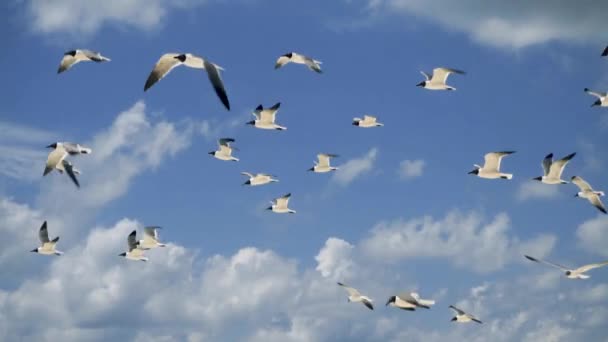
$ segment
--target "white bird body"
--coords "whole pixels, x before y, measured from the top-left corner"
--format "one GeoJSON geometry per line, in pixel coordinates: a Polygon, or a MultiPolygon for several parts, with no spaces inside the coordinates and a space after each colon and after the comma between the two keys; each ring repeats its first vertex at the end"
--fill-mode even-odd
{"type": "Polygon", "coordinates": [[[385,125],[382,123],[377,122],[377,118],[373,116],[369,115],[364,115],[363,118],[353,118],[353,125],[356,126],[364,128],[381,127],[385,125]]]}
{"type": "Polygon", "coordinates": [[[465,74],[465,72],[460,70],[441,67],[433,69],[432,77],[431,77],[423,71],[420,72],[425,76],[425,80],[416,85],[426,89],[433,90],[456,90],[456,88],[446,84],[448,76],[453,73],[460,74],[465,74]]]}
{"type": "Polygon", "coordinates": [[[166,245],[160,242],[159,237],[158,230],[162,227],[154,226],[149,226],[144,228],[144,238],[138,241],[138,248],[145,250],[151,249],[159,247],[165,247],[166,245]]]}
{"type": "Polygon", "coordinates": [[[79,144],[67,142],[56,142],[46,147],[54,149],[48,155],[43,176],[45,176],[53,170],[56,170],[61,173],[66,172],[78,188],[80,186],[76,176],[80,171],[74,167],[66,158],[69,155],[88,154],[92,153],[92,150],[79,144]]]}
{"type": "Polygon", "coordinates": [[[485,154],[484,158],[485,162],[483,166],[475,165],[475,169],[468,174],[474,174],[481,178],[490,179],[510,179],[514,178],[512,174],[500,172],[500,167],[502,158],[515,152],[513,151],[504,151],[500,152],[492,152],[485,154]]]}
{"type": "Polygon", "coordinates": [[[571,269],[556,263],[551,262],[539,259],[526,255],[525,256],[527,259],[538,263],[543,263],[547,265],[552,267],[557,268],[563,271],[566,278],[573,279],[587,279],[591,276],[585,273],[591,270],[608,265],[608,261],[603,262],[584,265],[575,269],[571,269]]]}
{"type": "Polygon", "coordinates": [[[230,138],[222,138],[218,140],[219,150],[213,151],[207,153],[213,156],[217,159],[225,161],[239,161],[239,159],[233,156],[232,157],[232,153],[235,148],[231,147],[231,143],[235,141],[234,139],[230,138]]]}
{"type": "Polygon", "coordinates": [[[325,173],[337,170],[339,169],[338,167],[334,167],[330,165],[330,159],[333,158],[338,157],[338,155],[334,154],[321,153],[317,155],[318,162],[316,160],[315,165],[308,171],[312,171],[316,173],[325,173]]]}
{"type": "Polygon", "coordinates": [[[415,311],[416,308],[423,308],[430,309],[431,306],[435,304],[435,300],[421,299],[418,293],[412,292],[408,293],[402,293],[398,295],[390,297],[386,304],[387,306],[391,306],[399,308],[404,310],[415,311]]]}
{"type": "Polygon", "coordinates": [[[260,129],[273,130],[284,130],[288,129],[284,126],[279,125],[275,123],[276,115],[277,112],[280,107],[280,103],[276,103],[274,106],[264,109],[262,105],[259,105],[252,114],[254,115],[256,119],[247,123],[255,127],[260,129]]]}
{"type": "Polygon", "coordinates": [[[136,231],[134,230],[129,234],[127,239],[128,247],[128,251],[120,254],[122,256],[129,260],[140,261],[148,261],[149,259],[144,256],[144,250],[139,248],[139,243],[136,239],[136,231]]]}
{"type": "Polygon", "coordinates": [[[287,213],[294,214],[297,212],[296,211],[289,208],[288,207],[288,203],[291,196],[291,193],[290,193],[278,198],[271,202],[271,206],[266,209],[270,210],[276,213],[282,214],[287,213]]]}
{"type": "Polygon", "coordinates": [[[244,185],[256,186],[268,184],[272,182],[278,182],[279,180],[275,178],[271,175],[262,173],[253,174],[246,172],[244,172],[240,173],[248,177],[249,177],[248,181],[243,184],[244,185]]]}
{"type": "Polygon", "coordinates": [[[60,237],[57,237],[52,240],[49,239],[48,231],[47,226],[47,221],[44,221],[42,225],[39,230],[39,238],[41,246],[31,251],[39,254],[46,255],[62,255],[63,252],[56,250],[56,245],[60,237]]]}
{"type": "Polygon", "coordinates": [[[77,50],[72,50],[65,53],[61,61],[60,65],[58,69],[58,74],[66,71],[76,64],[80,62],[88,61],[101,62],[112,61],[108,58],[103,56],[98,52],[93,51],[84,49],[75,49],[77,50]]]}
{"type": "Polygon", "coordinates": [[[357,289],[347,286],[342,283],[338,282],[338,285],[343,287],[348,293],[349,294],[348,299],[349,302],[360,302],[362,303],[371,310],[373,310],[373,300],[367,296],[361,294],[357,289]]]}
{"type": "Polygon", "coordinates": [[[318,73],[322,73],[321,66],[322,62],[300,54],[294,52],[290,52],[283,55],[278,58],[275,64],[275,69],[278,69],[289,63],[292,63],[306,65],[309,69],[318,73]]]}
{"type": "Polygon", "coordinates": [[[467,323],[473,321],[481,324],[482,323],[480,320],[458,308],[450,304],[450,308],[454,310],[457,314],[451,320],[459,323],[467,323]]]}
{"type": "Polygon", "coordinates": [[[543,160],[542,165],[544,171],[544,175],[533,179],[543,182],[542,183],[555,185],[556,184],[567,184],[568,182],[561,179],[561,176],[565,167],[568,163],[576,154],[576,153],[569,154],[569,155],[559,160],[553,161],[553,154],[549,153],[543,160]]]}
{"type": "Polygon", "coordinates": [[[608,97],[606,92],[601,92],[593,91],[585,87],[584,91],[590,95],[594,96],[598,98],[592,105],[592,106],[608,107],[608,97]]]}
{"type": "Polygon", "coordinates": [[[581,177],[577,176],[573,176],[571,179],[572,183],[578,186],[580,190],[575,196],[586,199],[594,206],[599,210],[605,214],[608,213],[606,209],[600,198],[600,197],[605,195],[603,191],[596,191],[592,188],[588,182],[584,181],[581,177]]]}

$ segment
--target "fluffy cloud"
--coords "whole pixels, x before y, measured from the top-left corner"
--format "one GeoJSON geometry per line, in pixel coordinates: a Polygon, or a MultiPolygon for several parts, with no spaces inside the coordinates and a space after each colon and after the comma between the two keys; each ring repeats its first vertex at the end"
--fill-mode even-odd
{"type": "Polygon", "coordinates": [[[559,186],[553,185],[549,185],[536,181],[527,181],[520,184],[516,195],[517,199],[523,201],[531,199],[547,199],[556,198],[559,194],[559,186]]]}
{"type": "Polygon", "coordinates": [[[583,3],[563,1],[557,3],[549,0],[529,1],[506,1],[492,0],[488,1],[468,0],[461,1],[435,0],[365,0],[365,4],[373,4],[374,13],[383,11],[389,13],[404,13],[424,18],[437,23],[448,29],[464,32],[473,40],[483,44],[502,48],[517,49],[553,41],[588,42],[603,42],[605,38],[602,33],[605,28],[605,21],[602,13],[608,12],[608,4],[604,1],[587,1],[583,3]]]}
{"type": "Polygon", "coordinates": [[[327,239],[324,247],[323,247],[315,258],[318,264],[316,270],[320,272],[325,277],[331,277],[337,280],[343,279],[350,276],[352,273],[354,265],[351,256],[354,246],[347,242],[341,239],[333,237],[327,239]]]}
{"type": "Polygon", "coordinates": [[[339,184],[345,186],[349,184],[356,179],[356,178],[365,174],[372,170],[378,152],[377,148],[373,148],[363,156],[359,158],[352,159],[341,165],[339,170],[335,173],[332,179],[339,184]]]}
{"type": "Polygon", "coordinates": [[[606,247],[608,244],[608,217],[605,215],[599,215],[595,218],[587,221],[581,224],[577,229],[576,234],[580,245],[589,252],[604,256],[608,256],[608,251],[606,247]]]}
{"type": "Polygon", "coordinates": [[[409,179],[418,177],[422,176],[424,168],[427,163],[423,160],[405,160],[400,163],[398,173],[401,179],[409,179]]]}
{"type": "Polygon", "coordinates": [[[424,258],[448,258],[450,262],[459,267],[469,269],[478,272],[488,272],[500,269],[509,262],[521,258],[522,253],[533,253],[540,256],[546,255],[554,246],[557,237],[550,235],[541,235],[529,240],[521,241],[516,237],[509,236],[509,217],[505,214],[499,214],[491,222],[484,224],[481,216],[475,213],[463,214],[459,212],[452,212],[442,219],[438,220],[428,217],[406,221],[396,221],[388,223],[381,223],[373,228],[370,236],[362,242],[362,248],[367,254],[376,259],[396,261],[405,259],[424,258]]]}

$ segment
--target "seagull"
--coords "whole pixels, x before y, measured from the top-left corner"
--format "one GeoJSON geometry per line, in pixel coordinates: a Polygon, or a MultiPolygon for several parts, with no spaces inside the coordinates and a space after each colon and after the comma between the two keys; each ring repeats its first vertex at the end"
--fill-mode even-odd
{"type": "Polygon", "coordinates": [[[338,154],[333,154],[321,153],[317,155],[318,161],[318,162],[314,161],[315,165],[307,171],[312,171],[316,173],[326,173],[332,171],[338,170],[338,167],[334,167],[330,166],[330,159],[338,157],[338,154]]]}
{"type": "Polygon", "coordinates": [[[567,181],[561,180],[561,176],[564,169],[567,164],[577,153],[572,153],[563,158],[559,160],[553,161],[553,153],[549,153],[543,160],[542,165],[544,171],[544,175],[532,179],[537,180],[543,183],[548,184],[567,184],[567,181]]]}
{"type": "Polygon", "coordinates": [[[128,252],[124,252],[118,255],[124,257],[130,260],[143,261],[148,261],[149,259],[144,256],[144,250],[139,248],[139,243],[136,239],[136,232],[134,229],[128,236],[127,240],[128,244],[128,252]]]}
{"type": "Polygon", "coordinates": [[[103,56],[98,52],[88,50],[84,49],[78,49],[76,50],[72,50],[65,53],[61,61],[60,66],[57,73],[61,73],[69,69],[74,65],[78,63],[84,61],[88,61],[101,62],[112,61],[108,58],[103,56]]]}
{"type": "Polygon", "coordinates": [[[564,266],[554,263],[542,260],[527,255],[523,255],[528,259],[532,261],[545,264],[565,271],[565,276],[570,279],[587,279],[591,277],[585,273],[593,269],[608,265],[608,261],[597,263],[585,265],[575,269],[570,269],[564,266]]]}
{"type": "Polygon", "coordinates": [[[588,88],[585,88],[584,91],[589,94],[598,98],[591,106],[591,107],[596,106],[604,107],[608,107],[608,100],[607,93],[603,92],[604,93],[600,92],[593,91],[588,88]]]}
{"type": "Polygon", "coordinates": [[[372,305],[373,300],[366,296],[360,294],[360,292],[356,289],[348,286],[340,282],[336,284],[345,288],[349,295],[348,300],[348,302],[359,302],[363,303],[366,307],[373,311],[373,303],[372,305]]]}
{"type": "Polygon", "coordinates": [[[294,52],[290,52],[283,55],[278,58],[275,65],[275,69],[278,69],[282,67],[286,64],[292,62],[290,63],[302,64],[306,65],[310,69],[318,73],[322,73],[321,66],[322,62],[300,54],[294,52]]]}
{"type": "Polygon", "coordinates": [[[451,321],[455,321],[461,323],[467,323],[473,321],[482,324],[482,321],[481,321],[470,314],[469,314],[462,310],[452,305],[448,306],[456,312],[456,316],[454,316],[451,320],[451,321]]]}
{"type": "Polygon", "coordinates": [[[500,166],[502,158],[516,152],[514,151],[504,151],[500,152],[491,152],[484,155],[484,165],[480,166],[475,164],[475,169],[469,172],[469,174],[474,174],[481,178],[491,179],[495,179],[499,178],[504,179],[512,179],[513,175],[512,174],[502,173],[500,171],[500,166]]]}
{"type": "Polygon", "coordinates": [[[263,185],[273,182],[278,182],[279,180],[273,177],[275,177],[275,176],[263,173],[258,173],[254,175],[254,174],[247,172],[241,172],[241,174],[246,176],[250,178],[242,185],[256,186],[263,185]]]}
{"type": "Polygon", "coordinates": [[[601,55],[603,57],[604,57],[608,56],[608,45],[603,51],[601,55]]]}
{"type": "Polygon", "coordinates": [[[594,206],[599,210],[605,214],[608,212],[601,201],[600,197],[605,195],[603,191],[597,191],[593,190],[589,183],[588,183],[579,176],[573,176],[571,179],[572,183],[578,186],[580,190],[575,196],[586,199],[594,206]]]}
{"type": "Polygon", "coordinates": [[[269,207],[265,209],[270,210],[271,210],[276,213],[287,213],[294,214],[297,212],[296,211],[288,208],[289,197],[290,198],[291,197],[291,193],[287,193],[287,194],[281,197],[277,198],[270,203],[273,204],[269,207]]]}
{"type": "Polygon", "coordinates": [[[232,138],[221,138],[218,140],[219,148],[217,151],[212,151],[207,154],[209,154],[220,160],[227,161],[239,161],[238,158],[232,156],[233,150],[238,150],[235,148],[230,146],[235,140],[232,138]]]}
{"type": "Polygon", "coordinates": [[[369,115],[364,115],[362,119],[357,117],[353,118],[353,120],[352,125],[364,128],[377,127],[381,127],[385,125],[382,123],[377,122],[377,118],[373,116],[369,115]]]}
{"type": "Polygon", "coordinates": [[[247,122],[248,125],[252,125],[257,128],[271,130],[286,130],[287,128],[279,125],[275,123],[276,114],[280,106],[280,102],[269,108],[264,109],[261,103],[255,110],[252,114],[254,115],[256,119],[251,121],[247,122]]]}
{"type": "Polygon", "coordinates": [[[81,174],[79,170],[74,168],[72,164],[67,160],[65,158],[69,155],[89,154],[93,152],[91,149],[76,143],[64,142],[56,142],[47,146],[47,148],[53,148],[53,150],[49,153],[43,174],[44,177],[54,169],[61,173],[65,171],[75,184],[78,187],[80,187],[79,183],[76,177],[76,174],[81,174]]]}
{"type": "Polygon", "coordinates": [[[420,299],[418,293],[412,292],[410,293],[406,292],[395,296],[391,296],[388,300],[386,304],[388,306],[393,306],[403,310],[413,311],[417,308],[423,308],[430,309],[430,306],[434,305],[436,301],[420,299]]]}
{"type": "Polygon", "coordinates": [[[460,74],[465,74],[465,72],[460,70],[440,67],[433,69],[433,76],[429,78],[429,75],[423,71],[419,71],[425,76],[426,80],[421,82],[416,85],[430,90],[455,90],[457,89],[446,84],[447,78],[451,73],[460,74]]]}
{"type": "Polygon", "coordinates": [[[206,69],[208,77],[217,95],[227,110],[230,110],[230,104],[219,71],[223,71],[224,69],[218,65],[212,63],[201,57],[188,53],[166,53],[160,57],[154,68],[150,74],[144,86],[144,91],[148,90],[152,86],[163,78],[174,68],[181,65],[191,68],[200,69],[206,69]]]}
{"type": "Polygon", "coordinates": [[[49,237],[47,227],[47,221],[44,221],[42,225],[39,230],[39,239],[41,243],[41,246],[34,249],[30,251],[33,252],[45,255],[56,255],[58,256],[63,254],[63,252],[56,250],[55,247],[59,239],[59,237],[54,238],[53,240],[49,240],[49,237]]]}
{"type": "Polygon", "coordinates": [[[159,241],[158,229],[162,228],[158,226],[148,226],[144,228],[144,238],[138,241],[138,248],[146,250],[158,247],[164,247],[167,246],[159,241]]]}

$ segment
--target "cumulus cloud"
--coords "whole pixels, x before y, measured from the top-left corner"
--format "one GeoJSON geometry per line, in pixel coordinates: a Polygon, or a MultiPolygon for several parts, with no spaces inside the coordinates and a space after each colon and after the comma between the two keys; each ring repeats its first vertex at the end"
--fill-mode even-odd
{"type": "Polygon", "coordinates": [[[584,222],[577,229],[576,234],[579,244],[587,251],[608,257],[608,250],[606,246],[608,246],[608,216],[604,215],[599,215],[595,218],[584,222]]]}
{"type": "Polygon", "coordinates": [[[352,159],[341,165],[339,170],[333,175],[333,180],[339,184],[345,186],[349,184],[356,179],[356,178],[365,174],[372,170],[375,161],[377,156],[378,150],[377,148],[373,148],[363,156],[359,158],[352,159]]]}
{"type": "Polygon", "coordinates": [[[418,159],[419,160],[405,160],[401,162],[399,168],[398,173],[401,179],[410,179],[422,176],[426,162],[418,159]]]}
{"type": "Polygon", "coordinates": [[[531,199],[549,199],[556,198],[559,194],[559,187],[555,185],[544,184],[540,182],[536,181],[526,181],[519,186],[516,196],[518,200],[523,201],[531,199]]]}
{"type": "Polygon", "coordinates": [[[522,241],[518,238],[509,236],[510,224],[508,214],[499,214],[490,223],[484,223],[482,217],[475,213],[464,214],[456,211],[448,214],[444,219],[436,220],[431,217],[427,217],[405,221],[400,220],[387,223],[380,223],[372,229],[370,236],[361,243],[364,252],[374,258],[387,261],[398,261],[406,259],[425,258],[446,258],[457,267],[470,269],[476,272],[488,272],[500,269],[506,264],[516,259],[520,260],[522,251],[533,252],[541,256],[548,254],[556,243],[556,237],[552,235],[540,235],[532,239],[522,241]]]}
{"type": "Polygon", "coordinates": [[[119,26],[123,25],[146,31],[157,29],[161,26],[167,14],[174,9],[185,9],[206,4],[206,0],[119,0],[97,1],[62,0],[27,0],[27,7],[32,27],[36,32],[45,33],[67,33],[73,35],[80,34],[89,35],[95,33],[104,25],[110,24],[119,26]]]}
{"type": "Polygon", "coordinates": [[[608,12],[608,3],[599,0],[584,1],[584,3],[564,1],[557,3],[549,0],[529,1],[506,1],[492,0],[488,1],[466,0],[462,1],[438,0],[365,0],[365,4],[372,4],[375,11],[383,11],[387,13],[402,13],[417,16],[439,24],[448,29],[466,33],[474,41],[491,46],[512,49],[517,49],[553,41],[584,42],[602,42],[605,38],[602,33],[605,28],[605,21],[602,13],[608,12]]]}
{"type": "Polygon", "coordinates": [[[354,246],[347,242],[341,239],[333,237],[329,237],[324,246],[315,258],[318,264],[316,270],[320,272],[323,277],[331,277],[337,280],[343,279],[350,276],[352,273],[354,265],[351,255],[354,246]]]}

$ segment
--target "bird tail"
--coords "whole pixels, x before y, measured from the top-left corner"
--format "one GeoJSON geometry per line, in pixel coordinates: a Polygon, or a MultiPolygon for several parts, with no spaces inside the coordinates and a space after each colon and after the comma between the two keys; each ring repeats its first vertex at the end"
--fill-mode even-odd
{"type": "Polygon", "coordinates": [[[605,196],[605,193],[602,191],[594,191],[596,192],[593,192],[599,196],[605,196]]]}

